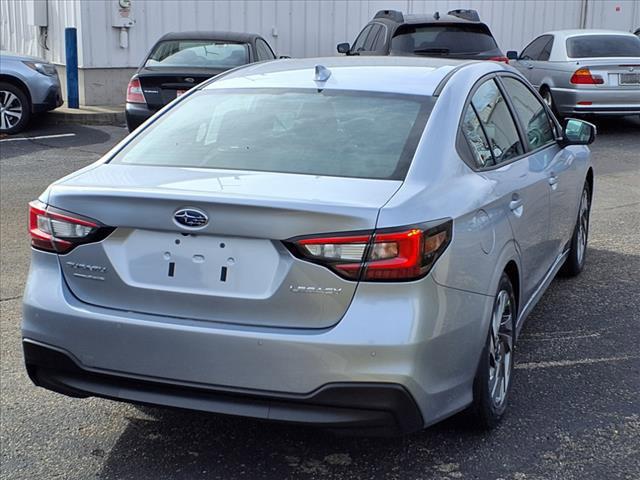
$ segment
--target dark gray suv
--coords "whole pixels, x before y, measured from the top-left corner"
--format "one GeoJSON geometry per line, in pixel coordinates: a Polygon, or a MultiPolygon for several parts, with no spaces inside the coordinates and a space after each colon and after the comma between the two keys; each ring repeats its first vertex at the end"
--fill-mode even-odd
{"type": "Polygon", "coordinates": [[[352,46],[348,43],[337,44],[337,52],[349,55],[418,55],[466,59],[502,61],[508,63],[507,59],[498,46],[488,26],[480,20],[477,10],[451,10],[445,15],[438,12],[426,15],[406,15],[396,10],[380,10],[362,30],[352,46]]]}

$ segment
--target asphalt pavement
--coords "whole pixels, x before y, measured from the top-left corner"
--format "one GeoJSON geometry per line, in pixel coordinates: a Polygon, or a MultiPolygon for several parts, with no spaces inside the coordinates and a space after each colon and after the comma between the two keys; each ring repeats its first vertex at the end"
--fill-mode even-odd
{"type": "Polygon", "coordinates": [[[0,138],[0,313],[1,479],[289,479],[324,478],[347,479],[412,479],[595,480],[640,479],[640,119],[598,120],[599,136],[592,148],[596,174],[590,243],[585,271],[577,278],[555,280],[526,323],[516,353],[516,367],[510,409],[503,423],[491,433],[474,430],[463,413],[420,433],[401,438],[364,438],[340,437],[315,429],[184,411],[137,407],[99,399],[72,399],[32,386],[24,370],[20,342],[21,297],[28,269],[27,203],[38,196],[50,182],[96,160],[126,134],[124,128],[38,124],[22,136],[42,138],[5,141],[8,137],[0,138]]]}

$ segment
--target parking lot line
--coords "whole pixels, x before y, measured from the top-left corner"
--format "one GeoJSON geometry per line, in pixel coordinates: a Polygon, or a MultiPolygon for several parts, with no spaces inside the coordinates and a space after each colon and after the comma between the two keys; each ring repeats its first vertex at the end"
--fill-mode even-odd
{"type": "Polygon", "coordinates": [[[532,362],[516,364],[514,368],[519,369],[534,369],[541,368],[562,367],[600,363],[604,362],[609,363],[630,360],[640,358],[638,355],[624,355],[623,356],[600,358],[590,358],[574,360],[547,361],[545,362],[532,362]]]}
{"type": "Polygon", "coordinates": [[[44,139],[57,138],[75,136],[75,133],[65,133],[63,134],[59,134],[47,135],[28,137],[22,137],[2,139],[1,138],[0,142],[23,141],[30,140],[35,140],[44,139]]]}

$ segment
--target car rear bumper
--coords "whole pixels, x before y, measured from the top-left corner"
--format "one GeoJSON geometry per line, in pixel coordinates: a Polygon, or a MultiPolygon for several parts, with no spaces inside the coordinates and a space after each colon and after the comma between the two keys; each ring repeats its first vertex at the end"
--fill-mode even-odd
{"type": "MultiPolygon", "coordinates": [[[[79,392],[124,400],[282,420],[300,421],[299,413],[273,415],[272,410],[254,415],[232,410],[212,397],[209,406],[205,397],[195,402],[190,396],[163,392],[173,384],[215,392],[230,391],[250,392],[249,397],[275,396],[278,402],[287,399],[306,405],[319,403],[314,396],[329,385],[346,384],[359,388],[373,384],[403,388],[419,409],[422,427],[436,422],[471,404],[473,379],[485,339],[493,301],[492,297],[439,286],[429,275],[420,281],[403,284],[360,284],[346,314],[337,325],[324,329],[305,329],[254,327],[136,313],[98,307],[81,302],[74,297],[64,282],[57,255],[34,251],[24,301],[22,332],[24,341],[43,345],[67,355],[78,369],[72,378],[55,371],[32,376],[39,385],[59,391],[79,392]],[[124,378],[152,382],[156,393],[152,396],[144,389],[139,391],[113,386],[124,378]],[[105,375],[94,379],[93,374],[105,375]]],[[[358,401],[345,407],[357,410],[344,417],[346,426],[367,418],[377,425],[390,414],[405,432],[419,428],[397,418],[394,412],[370,414],[370,402],[358,401]]],[[[330,424],[339,422],[335,418],[329,422],[312,420],[319,415],[305,406],[295,412],[308,412],[307,423],[330,424]]],[[[27,358],[28,365],[46,369],[47,365],[27,358]]]]}
{"type": "Polygon", "coordinates": [[[323,386],[307,395],[286,395],[246,390],[213,388],[208,386],[168,383],[152,379],[134,378],[107,372],[88,370],[80,367],[70,354],[26,339],[23,343],[25,363],[29,376],[36,385],[73,397],[97,396],[114,400],[182,408],[262,419],[315,425],[337,430],[346,429],[371,434],[402,434],[412,432],[423,428],[423,420],[417,405],[405,388],[399,385],[376,383],[338,383],[323,386]]]}
{"type": "Polygon", "coordinates": [[[127,102],[125,108],[125,115],[127,127],[130,132],[137,128],[149,118],[157,112],[157,110],[152,109],[147,106],[147,104],[133,103],[127,102]]]}
{"type": "Polygon", "coordinates": [[[554,88],[552,90],[553,99],[557,110],[563,115],[580,114],[609,115],[627,115],[640,114],[640,86],[636,89],[598,89],[597,87],[586,89],[576,89],[554,88]]]}

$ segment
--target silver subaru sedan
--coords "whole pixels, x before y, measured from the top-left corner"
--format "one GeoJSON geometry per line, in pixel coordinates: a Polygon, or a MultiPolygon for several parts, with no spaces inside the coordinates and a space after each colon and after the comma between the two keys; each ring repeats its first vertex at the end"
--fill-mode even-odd
{"type": "Polygon", "coordinates": [[[631,33],[612,30],[565,30],[548,32],[534,39],[519,55],[514,50],[507,53],[510,63],[524,75],[539,91],[545,101],[558,116],[583,115],[631,115],[640,114],[640,38],[631,33]]]}
{"type": "Polygon", "coordinates": [[[525,320],[558,271],[575,276],[584,268],[594,179],[588,146],[596,136],[594,126],[573,118],[561,127],[535,90],[514,69],[499,63],[399,57],[349,57],[278,61],[242,67],[208,81],[166,106],[96,163],[53,183],[29,208],[32,261],[24,298],[23,343],[27,371],[36,385],[74,397],[97,396],[116,400],[315,425],[342,431],[392,434],[416,431],[469,407],[480,425],[494,427],[504,415],[514,377],[514,344],[525,320]]]}

